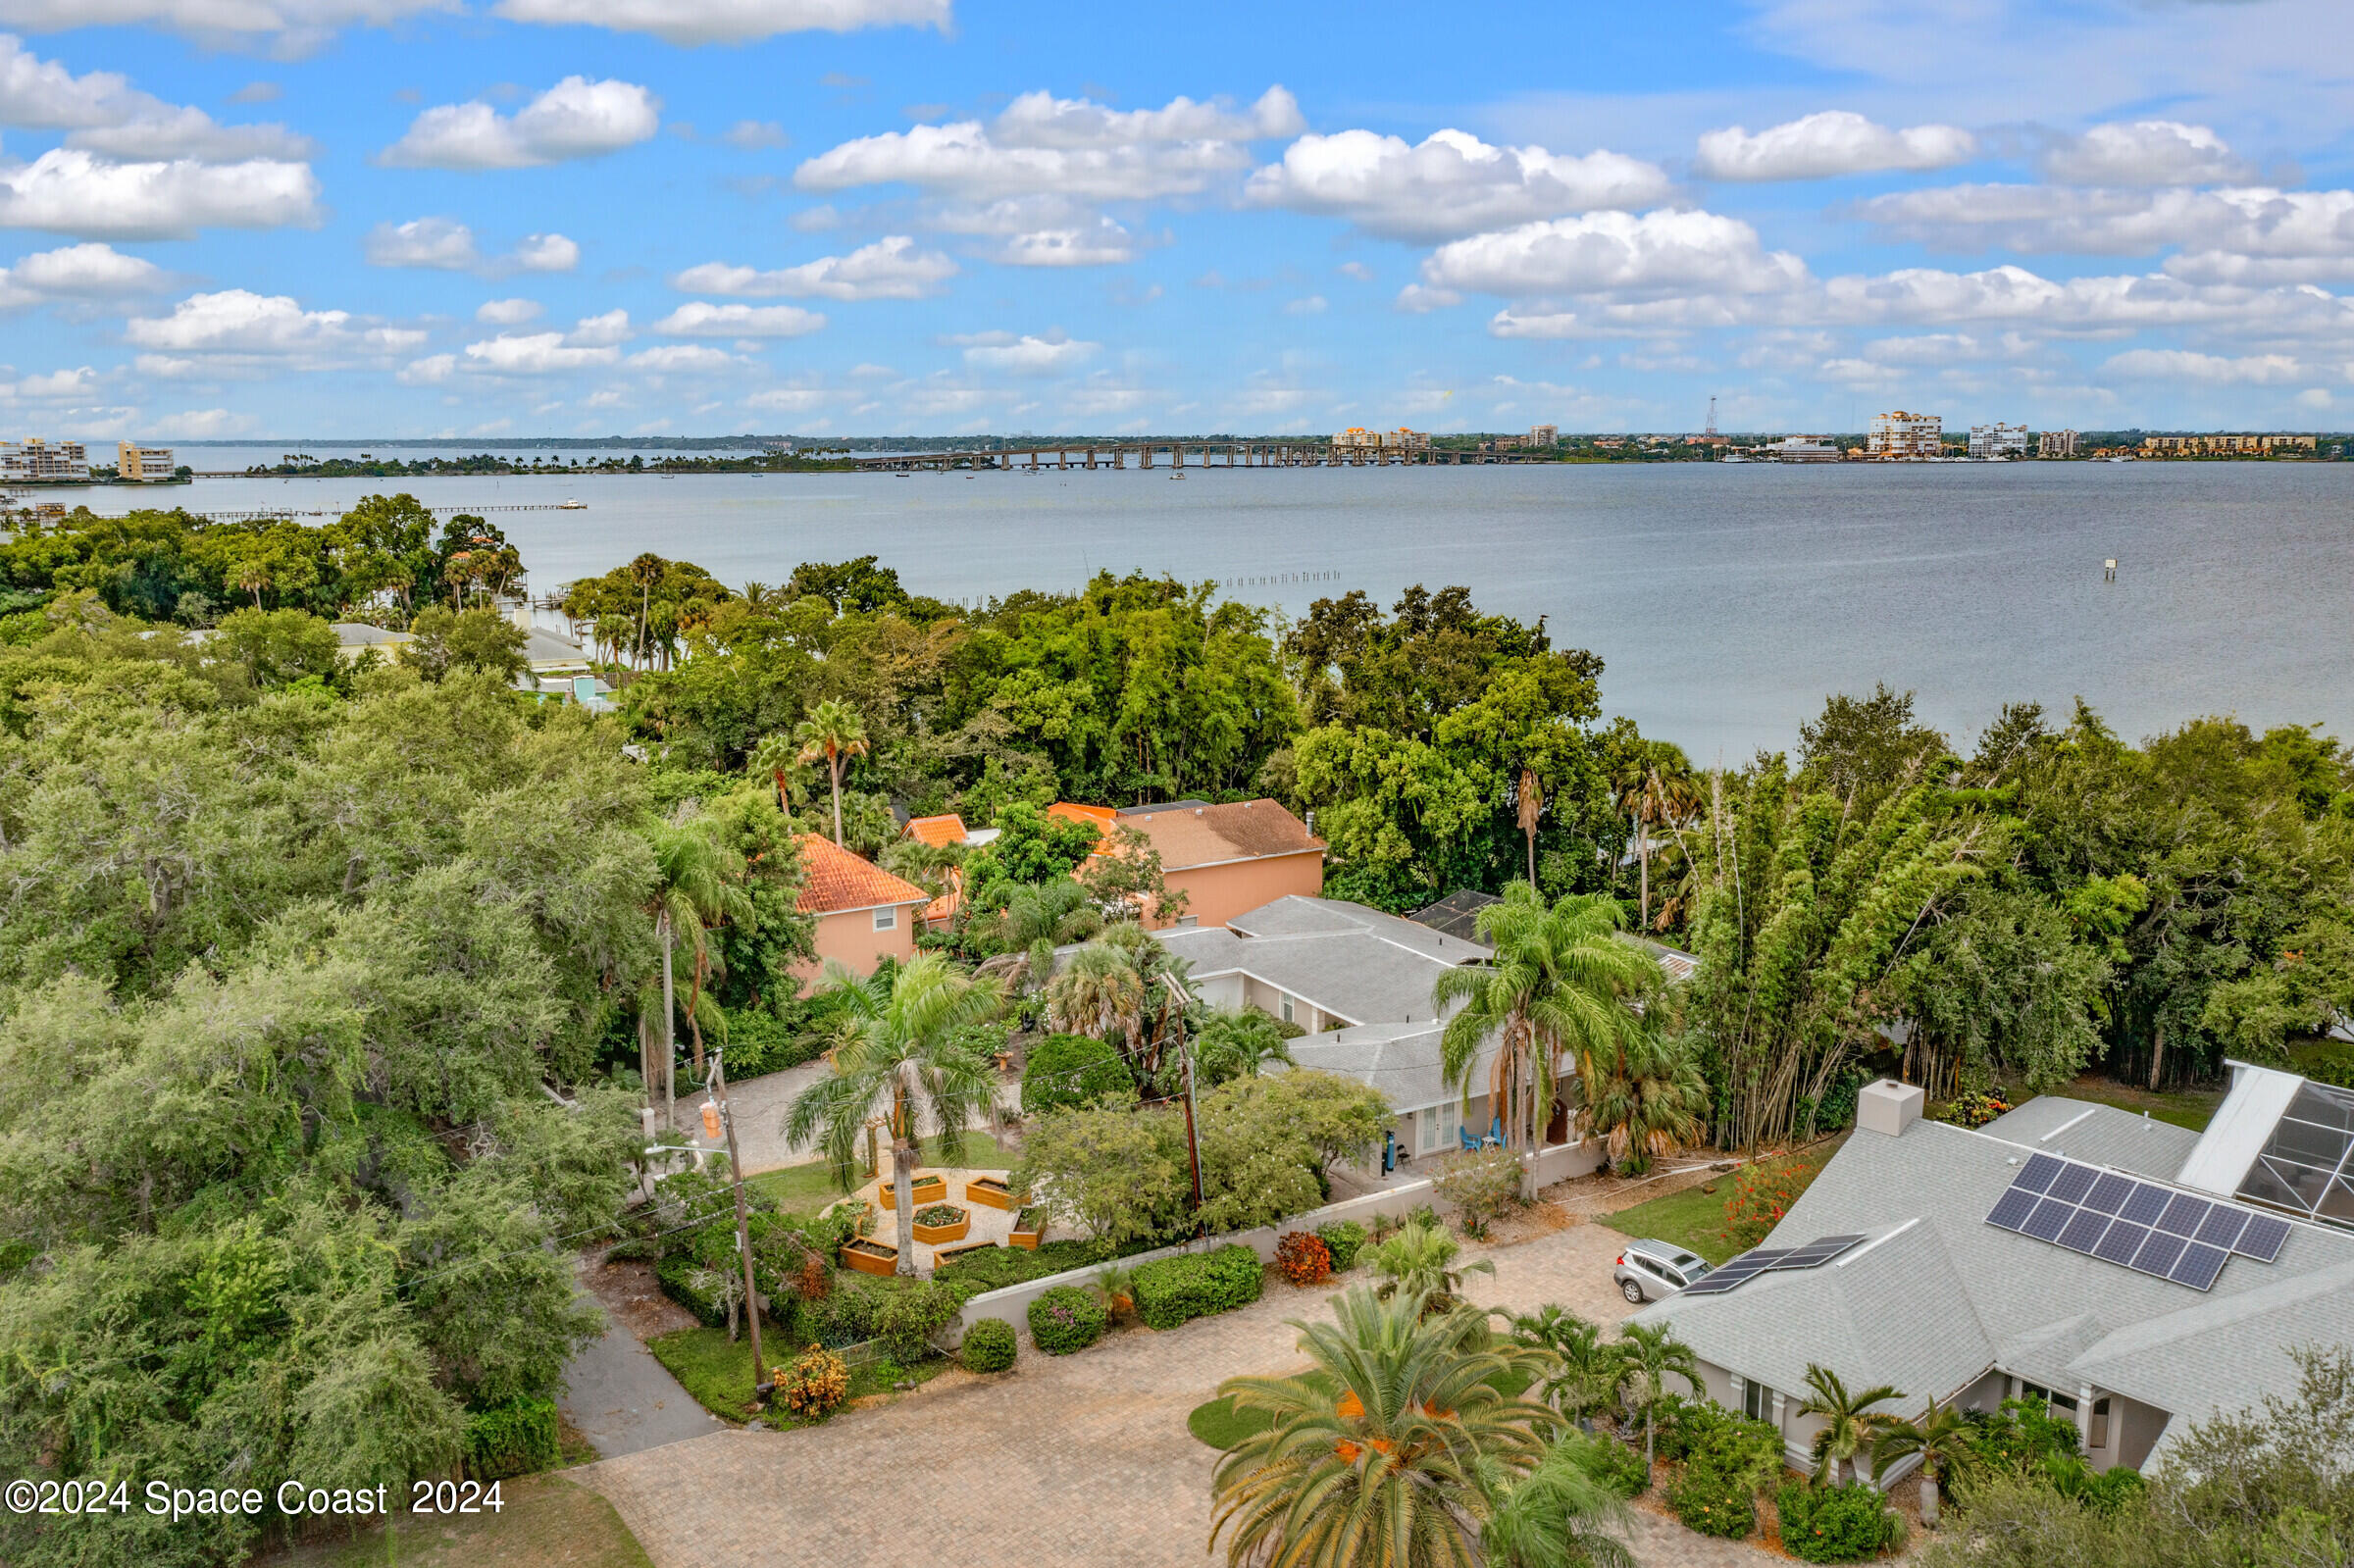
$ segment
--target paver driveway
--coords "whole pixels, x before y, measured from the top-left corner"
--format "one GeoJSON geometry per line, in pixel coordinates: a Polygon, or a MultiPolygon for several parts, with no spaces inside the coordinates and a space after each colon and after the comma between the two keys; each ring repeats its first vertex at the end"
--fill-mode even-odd
{"type": "MultiPolygon", "coordinates": [[[[1302,1364],[1287,1318],[1323,1314],[1325,1293],[1274,1285],[1258,1304],[1163,1333],[1129,1330],[1072,1357],[1044,1357],[1025,1343],[1017,1371],[989,1380],[950,1370],[917,1395],[879,1409],[845,1413],[820,1429],[783,1433],[732,1431],[600,1462],[572,1474],[611,1499],[660,1568],[702,1568],[725,1564],[824,1564],[831,1568],[1144,1568],[1208,1563],[1210,1450],[1189,1436],[1185,1418],[1228,1375],[1288,1370],[1302,1364]]],[[[1629,1310],[1611,1286],[1608,1268],[1623,1237],[1582,1225],[1489,1252],[1497,1277],[1471,1276],[1472,1297],[1524,1308],[1553,1299],[1608,1323],[1629,1310]]],[[[1773,1560],[1750,1548],[1707,1541],[1638,1512],[1633,1545],[1649,1568],[1750,1568],[1773,1560]]]]}

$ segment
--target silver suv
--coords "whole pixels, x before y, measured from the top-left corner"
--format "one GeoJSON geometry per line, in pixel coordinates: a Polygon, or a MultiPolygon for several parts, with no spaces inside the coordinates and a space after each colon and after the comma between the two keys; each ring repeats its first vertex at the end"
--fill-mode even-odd
{"type": "Polygon", "coordinates": [[[1614,1261],[1613,1277],[1626,1300],[1638,1304],[1675,1294],[1711,1272],[1714,1266],[1689,1251],[1663,1240],[1645,1239],[1631,1241],[1614,1261]]]}

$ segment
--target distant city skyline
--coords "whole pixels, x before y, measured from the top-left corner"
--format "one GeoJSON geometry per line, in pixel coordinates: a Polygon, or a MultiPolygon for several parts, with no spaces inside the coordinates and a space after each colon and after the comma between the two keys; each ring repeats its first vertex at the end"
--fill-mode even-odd
{"type": "Polygon", "coordinates": [[[1713,395],[1721,431],[1853,433],[1899,407],[2032,429],[2329,432],[2354,423],[2354,87],[2329,61],[2343,9],[2315,0],[1937,0],[1902,9],[1851,0],[1726,0],[1651,10],[1500,4],[1437,13],[1312,3],[1141,13],[1049,3],[994,11],[943,0],[0,0],[0,438],[331,440],[789,430],[804,438],[1049,431],[1329,433],[1347,430],[1698,431],[1713,395]]]}

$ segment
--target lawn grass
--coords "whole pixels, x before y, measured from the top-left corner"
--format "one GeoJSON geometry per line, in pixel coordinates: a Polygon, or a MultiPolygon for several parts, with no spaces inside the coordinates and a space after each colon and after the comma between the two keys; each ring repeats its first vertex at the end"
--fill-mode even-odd
{"type": "MultiPolygon", "coordinates": [[[[822,1162],[786,1167],[746,1178],[746,1184],[771,1195],[786,1213],[816,1213],[844,1195],[832,1180],[827,1166],[822,1162]]],[[[961,1168],[988,1170],[1010,1169],[1018,1156],[987,1133],[967,1133],[961,1168]]],[[[923,1152],[926,1167],[947,1166],[937,1138],[928,1141],[923,1152]]],[[[961,1194],[951,1194],[951,1201],[961,1201],[961,1194]]]]}
{"type": "MultiPolygon", "coordinates": [[[[748,1332],[731,1341],[724,1328],[697,1327],[656,1337],[646,1346],[697,1401],[718,1418],[741,1426],[752,1417],[751,1395],[753,1363],[748,1332]]],[[[920,1383],[931,1380],[950,1363],[937,1355],[911,1371],[886,1359],[852,1367],[848,1398],[890,1392],[892,1384],[911,1378],[920,1383]]],[[[764,1331],[764,1350],[772,1367],[785,1364],[804,1347],[783,1342],[773,1331],[764,1331]]],[[[763,1419],[776,1426],[798,1425],[777,1409],[763,1419]]]]}
{"type": "MultiPolygon", "coordinates": [[[[1271,1424],[1272,1414],[1262,1409],[1237,1407],[1231,1396],[1219,1396],[1196,1407],[1187,1417],[1188,1430],[1199,1442],[1224,1452],[1271,1424]]],[[[1491,1381],[1507,1398],[1520,1396],[1531,1380],[1526,1372],[1513,1369],[1491,1381]]],[[[1301,1373],[1303,1382],[1330,1387],[1330,1379],[1319,1371],[1301,1373]]]]}
{"type": "Polygon", "coordinates": [[[389,1563],[424,1568],[652,1568],[647,1554],[604,1496],[554,1474],[512,1479],[501,1484],[502,1509],[496,1513],[430,1518],[396,1514],[387,1528],[366,1529],[353,1536],[307,1543],[263,1560],[273,1568],[369,1568],[389,1563]]]}
{"type": "Polygon", "coordinates": [[[2057,1091],[2065,1097],[2107,1105],[2136,1114],[2147,1113],[2154,1119],[2196,1132],[2204,1132],[2225,1094],[2224,1088],[2152,1091],[2088,1074],[2057,1091]]]}
{"type": "MultiPolygon", "coordinates": [[[[1726,1173],[1705,1183],[1601,1217],[1601,1223],[1634,1238],[1658,1239],[1685,1248],[1718,1266],[1745,1249],[1725,1237],[1728,1205],[1736,1190],[1734,1173],[1726,1173]]],[[[1835,1139],[1784,1158],[1787,1163],[1804,1167],[1810,1182],[1838,1146],[1835,1139]]]]}

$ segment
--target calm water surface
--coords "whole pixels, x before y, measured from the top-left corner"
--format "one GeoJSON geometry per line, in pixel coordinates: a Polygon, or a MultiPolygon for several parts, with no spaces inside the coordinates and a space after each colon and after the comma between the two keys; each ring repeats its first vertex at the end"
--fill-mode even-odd
{"type": "MultiPolygon", "coordinates": [[[[2026,464],[1886,467],[1736,465],[1348,470],[1122,472],[917,476],[637,476],[372,481],[202,481],[171,497],[197,510],[340,510],[372,490],[406,488],[430,505],[493,506],[584,499],[589,510],[488,512],[519,546],[539,592],[649,550],[693,561],[730,583],[782,582],[798,561],[879,554],[914,591],[956,600],[1032,586],[1069,589],[1103,567],[1221,582],[1234,596],[1299,616],[1312,598],[1361,587],[1386,606],[1408,583],[1470,585],[1481,607],[1547,622],[1558,644],[1587,646],[1605,658],[1605,705],[1709,762],[1789,744],[1828,692],[1888,683],[1917,689],[1924,718],[1967,739],[2008,700],[2034,699],[2062,712],[2076,693],[2136,738],[2200,713],[2232,712],[2254,725],[2315,721],[2354,737],[2354,465],[2026,464]],[[2121,561],[2117,582],[2102,582],[2106,557],[2121,561]]],[[[128,510],[132,491],[86,491],[100,511],[128,510]]]]}

